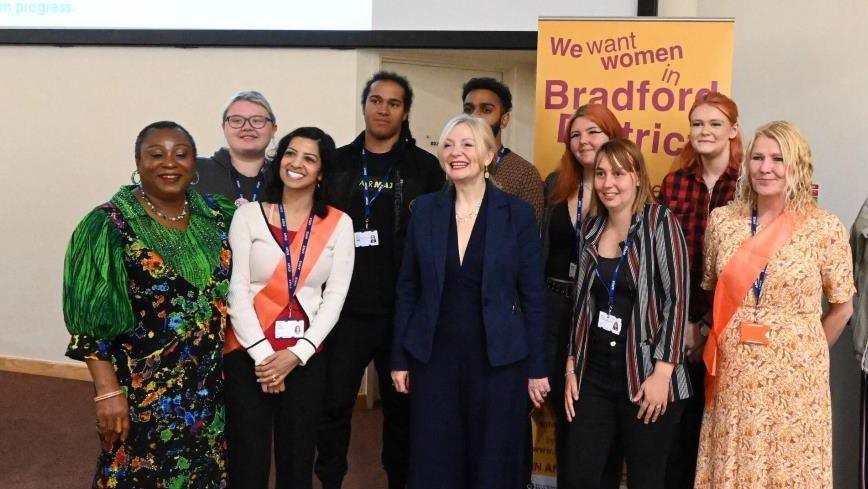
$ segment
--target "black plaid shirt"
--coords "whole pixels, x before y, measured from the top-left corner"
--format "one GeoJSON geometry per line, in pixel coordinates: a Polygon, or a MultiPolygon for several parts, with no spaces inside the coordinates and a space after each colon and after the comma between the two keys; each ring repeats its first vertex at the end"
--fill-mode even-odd
{"type": "Polygon", "coordinates": [[[699,286],[701,282],[703,269],[703,249],[705,232],[711,210],[725,205],[733,199],[738,175],[738,169],[730,167],[720,176],[710,193],[703,179],[699,161],[694,161],[685,169],[679,169],[670,173],[664,178],[658,198],[659,202],[669,208],[677,217],[686,241],[690,263],[690,307],[689,318],[694,322],[710,309],[706,294],[699,286]]]}

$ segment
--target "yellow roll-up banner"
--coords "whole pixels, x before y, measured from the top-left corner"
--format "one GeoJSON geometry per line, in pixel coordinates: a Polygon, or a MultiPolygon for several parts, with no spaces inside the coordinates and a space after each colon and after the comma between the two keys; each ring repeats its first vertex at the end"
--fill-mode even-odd
{"type": "Polygon", "coordinates": [[[727,95],[731,94],[734,20],[728,19],[674,19],[637,18],[633,19],[540,19],[539,24],[537,58],[534,162],[544,176],[555,169],[564,152],[563,142],[568,131],[565,125],[577,108],[588,103],[600,103],[612,110],[624,127],[628,138],[637,143],[648,163],[652,185],[658,185],[687,141],[689,125],[687,114],[697,95],[704,91],[719,91],[727,95]]]}

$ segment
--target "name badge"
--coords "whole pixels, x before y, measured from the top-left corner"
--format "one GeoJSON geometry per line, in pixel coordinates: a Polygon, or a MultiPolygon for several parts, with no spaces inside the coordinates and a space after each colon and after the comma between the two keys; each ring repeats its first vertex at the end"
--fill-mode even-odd
{"type": "Polygon", "coordinates": [[[769,335],[770,331],[770,326],[762,324],[748,322],[744,322],[740,323],[740,342],[743,344],[751,344],[764,346],[768,346],[770,343],[770,339],[769,335]]]}
{"type": "Polygon", "coordinates": [[[368,230],[366,231],[354,232],[355,247],[359,248],[364,247],[379,246],[378,230],[368,230]]]}
{"type": "Polygon", "coordinates": [[[616,335],[620,334],[622,323],[621,318],[611,315],[604,311],[599,312],[598,326],[602,329],[616,335]]]}
{"type": "Polygon", "coordinates": [[[577,264],[574,262],[570,262],[569,267],[569,278],[576,278],[577,270],[577,264]]]}
{"type": "Polygon", "coordinates": [[[275,337],[278,339],[298,339],[304,337],[304,320],[278,320],[275,324],[275,337]]]}

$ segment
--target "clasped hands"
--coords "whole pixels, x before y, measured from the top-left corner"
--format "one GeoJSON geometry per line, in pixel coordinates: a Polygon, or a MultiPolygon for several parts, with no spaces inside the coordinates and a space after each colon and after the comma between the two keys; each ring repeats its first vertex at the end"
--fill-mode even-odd
{"type": "Polygon", "coordinates": [[[255,373],[258,381],[264,393],[277,394],[285,391],[285,379],[294,368],[300,364],[300,360],[291,350],[285,349],[274,352],[255,367],[255,373]]]}
{"type": "MultiPolygon", "coordinates": [[[[528,379],[528,395],[536,408],[540,408],[545,401],[545,398],[551,389],[547,378],[540,378],[538,379],[528,379]]],[[[398,393],[408,394],[410,389],[410,376],[408,371],[404,370],[392,370],[391,375],[394,388],[398,393]]]]}

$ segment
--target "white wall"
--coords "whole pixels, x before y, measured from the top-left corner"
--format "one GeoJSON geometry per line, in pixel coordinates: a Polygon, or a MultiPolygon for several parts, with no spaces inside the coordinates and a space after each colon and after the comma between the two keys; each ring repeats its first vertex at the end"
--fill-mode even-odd
{"type": "Polygon", "coordinates": [[[133,143],[138,130],[154,120],[168,119],[178,121],[194,134],[201,154],[210,154],[223,143],[219,119],[228,96],[239,90],[255,88],[263,92],[275,107],[280,135],[302,124],[321,126],[339,142],[349,142],[359,128],[358,89],[378,64],[365,52],[328,50],[30,47],[1,46],[0,51],[0,105],[3,114],[0,118],[0,180],[4,187],[0,195],[0,261],[0,308],[0,355],[62,361],[67,339],[61,312],[61,287],[63,254],[72,229],[87,211],[109,198],[134,170],[133,143]]]}

